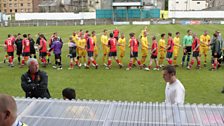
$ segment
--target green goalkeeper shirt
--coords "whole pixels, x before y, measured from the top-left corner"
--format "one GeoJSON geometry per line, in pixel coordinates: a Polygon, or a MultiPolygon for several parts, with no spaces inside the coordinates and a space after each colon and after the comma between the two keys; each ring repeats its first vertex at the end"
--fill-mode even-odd
{"type": "Polygon", "coordinates": [[[192,36],[185,35],[183,39],[183,47],[188,46],[192,46],[193,39],[192,36]]]}

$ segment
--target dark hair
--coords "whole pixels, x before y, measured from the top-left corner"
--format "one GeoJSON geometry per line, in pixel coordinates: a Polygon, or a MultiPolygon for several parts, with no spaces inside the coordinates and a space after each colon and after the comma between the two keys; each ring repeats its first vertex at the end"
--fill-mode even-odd
{"type": "Polygon", "coordinates": [[[188,33],[192,30],[188,29],[190,30],[187,30],[187,34],[188,33]]]}
{"type": "Polygon", "coordinates": [[[103,32],[106,32],[107,30],[108,29],[104,29],[103,32]]]}
{"type": "Polygon", "coordinates": [[[76,94],[75,89],[71,88],[66,88],[64,89],[63,89],[62,93],[63,97],[64,97],[70,100],[75,99],[76,99],[76,94]]]}
{"type": "Polygon", "coordinates": [[[152,40],[156,40],[156,36],[154,36],[153,35],[152,40]]]}
{"type": "Polygon", "coordinates": [[[17,35],[21,35],[19,32],[17,35]]]}
{"type": "Polygon", "coordinates": [[[129,36],[132,37],[134,36],[134,33],[130,33],[129,36]]]}
{"type": "Polygon", "coordinates": [[[217,34],[213,34],[214,38],[215,37],[219,36],[217,34]]]}
{"type": "Polygon", "coordinates": [[[172,36],[172,33],[168,33],[168,36],[172,36]]]}
{"type": "Polygon", "coordinates": [[[168,72],[170,74],[176,75],[176,71],[175,67],[171,65],[168,65],[164,67],[163,70],[168,72]]]}
{"type": "Polygon", "coordinates": [[[164,32],[162,35],[161,33],[161,37],[164,37],[165,36],[164,32]]]}
{"type": "Polygon", "coordinates": [[[86,30],[86,34],[87,33],[90,31],[86,30]]]}
{"type": "Polygon", "coordinates": [[[92,31],[92,34],[96,33],[94,32],[96,31],[92,31]]]}
{"type": "Polygon", "coordinates": [[[23,37],[26,38],[27,38],[27,34],[23,34],[23,37]]]}
{"type": "Polygon", "coordinates": [[[8,38],[11,37],[11,34],[8,34],[8,38]]]}
{"type": "Polygon", "coordinates": [[[176,36],[178,34],[180,34],[180,32],[176,32],[176,36]]]}
{"type": "Polygon", "coordinates": [[[109,36],[112,38],[113,36],[113,32],[112,34],[111,32],[109,36]]]}

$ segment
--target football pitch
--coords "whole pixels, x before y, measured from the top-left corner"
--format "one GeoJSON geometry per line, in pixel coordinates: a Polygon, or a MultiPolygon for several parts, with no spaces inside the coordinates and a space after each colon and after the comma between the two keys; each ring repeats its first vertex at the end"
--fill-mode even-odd
{"type": "MultiPolygon", "coordinates": [[[[164,100],[165,83],[162,77],[161,71],[149,71],[139,70],[136,66],[130,71],[125,70],[129,61],[129,47],[126,48],[126,54],[123,60],[125,67],[120,70],[115,61],[112,62],[112,69],[106,70],[102,62],[102,53],[100,39],[103,30],[106,29],[111,32],[116,26],[112,25],[101,25],[97,26],[58,26],[36,27],[0,27],[0,38],[2,45],[7,37],[7,34],[28,33],[32,34],[34,40],[36,40],[38,32],[43,33],[48,40],[53,32],[57,32],[64,42],[67,43],[69,36],[71,36],[73,31],[79,31],[80,29],[92,31],[95,30],[97,34],[98,43],[100,47],[99,55],[96,62],[100,65],[98,70],[93,68],[85,70],[83,66],[80,70],[76,67],[72,70],[68,70],[69,64],[69,58],[67,57],[68,51],[68,45],[64,43],[62,56],[63,70],[54,70],[51,64],[45,68],[40,67],[40,69],[48,73],[49,88],[52,98],[62,98],[61,93],[62,89],[68,87],[76,88],[77,98],[81,99],[128,101],[153,102],[163,102],[164,100]]],[[[185,87],[186,92],[185,103],[224,104],[224,94],[219,93],[224,85],[224,68],[222,67],[216,71],[209,71],[210,65],[209,63],[207,67],[203,67],[199,70],[196,70],[194,66],[192,70],[187,70],[186,67],[177,67],[177,78],[182,82],[185,87]]],[[[11,68],[6,64],[2,63],[5,53],[2,46],[0,48],[0,93],[7,93],[11,95],[23,97],[25,95],[21,87],[21,75],[27,71],[27,67],[19,68],[17,64],[17,58],[15,55],[15,67],[11,68]]],[[[199,36],[204,33],[202,32],[207,29],[211,37],[215,30],[218,30],[222,33],[224,33],[224,25],[149,25],[148,27],[150,30],[148,39],[151,44],[151,36],[156,35],[158,41],[160,38],[160,34],[170,32],[174,35],[178,30],[181,34],[181,40],[188,29],[190,29],[199,36]]],[[[144,26],[125,25],[127,26],[120,25],[122,26],[117,26],[120,31],[126,35],[126,40],[130,39],[128,35],[131,31],[135,33],[137,38],[144,26]]],[[[178,64],[181,64],[182,48],[179,53],[178,64]]],[[[210,58],[211,53],[209,52],[208,62],[210,62],[211,56],[210,58]]],[[[54,63],[54,56],[51,56],[51,62],[54,63]]],[[[147,59],[147,65],[149,62],[149,55],[147,59]]],[[[140,52],[139,57],[140,59],[141,54],[140,52]]],[[[202,58],[202,65],[203,63],[203,57],[202,58]]],[[[167,64],[166,60],[164,63],[167,64]]]]}

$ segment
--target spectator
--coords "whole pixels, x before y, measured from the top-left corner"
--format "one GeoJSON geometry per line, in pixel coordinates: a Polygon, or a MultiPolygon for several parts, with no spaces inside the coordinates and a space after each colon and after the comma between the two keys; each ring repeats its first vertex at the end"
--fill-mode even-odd
{"type": "Polygon", "coordinates": [[[176,71],[174,66],[168,65],[163,68],[163,76],[164,80],[168,83],[166,83],[165,96],[165,103],[172,104],[184,104],[185,94],[185,89],[181,82],[176,78],[176,71]]]}
{"type": "Polygon", "coordinates": [[[15,100],[11,96],[4,94],[0,94],[0,126],[27,126],[27,125],[23,123],[16,119],[17,117],[17,108],[15,100]]]}
{"type": "Polygon", "coordinates": [[[48,77],[46,73],[42,71],[39,70],[39,65],[37,60],[33,58],[30,58],[27,63],[29,68],[28,72],[27,72],[21,76],[21,83],[22,89],[23,89],[25,93],[25,97],[36,98],[50,98],[50,94],[48,88],[48,77]]]}
{"type": "Polygon", "coordinates": [[[62,95],[64,100],[68,99],[69,100],[77,99],[76,98],[76,93],[74,89],[72,88],[65,88],[64,90],[63,88],[62,95]]]}

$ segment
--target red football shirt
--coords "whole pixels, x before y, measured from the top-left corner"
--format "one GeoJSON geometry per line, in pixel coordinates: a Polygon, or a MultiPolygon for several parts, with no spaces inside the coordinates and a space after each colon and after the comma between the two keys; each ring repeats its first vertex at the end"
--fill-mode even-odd
{"type": "Polygon", "coordinates": [[[117,51],[116,46],[116,39],[114,38],[110,38],[108,42],[108,46],[110,47],[110,52],[116,52],[117,51]]]}
{"type": "Polygon", "coordinates": [[[92,38],[88,38],[87,43],[87,51],[89,51],[93,52],[94,50],[95,43],[94,42],[92,38]]]}
{"type": "Polygon", "coordinates": [[[120,30],[116,29],[113,31],[114,37],[118,37],[119,35],[119,31],[120,30]]]}
{"type": "Polygon", "coordinates": [[[22,44],[24,48],[23,47],[23,52],[25,52],[29,53],[30,51],[30,41],[26,38],[25,37],[22,41],[22,44]]]}
{"type": "Polygon", "coordinates": [[[151,50],[152,52],[155,48],[156,49],[152,54],[152,55],[157,56],[158,54],[158,45],[155,39],[152,44],[151,50]]]}
{"type": "Polygon", "coordinates": [[[47,52],[47,44],[45,39],[41,38],[40,43],[40,48],[41,46],[40,52],[47,52]]]}
{"type": "MultiPolygon", "coordinates": [[[[193,50],[200,44],[200,40],[197,38],[196,37],[193,41],[192,46],[192,50],[193,50]]],[[[199,46],[196,50],[198,53],[200,50],[199,46]]]]}
{"type": "Polygon", "coordinates": [[[167,45],[170,46],[167,50],[167,52],[173,52],[174,48],[174,43],[172,38],[169,38],[168,41],[167,45]]]}
{"type": "Polygon", "coordinates": [[[137,40],[138,39],[132,38],[130,40],[130,47],[134,48],[133,49],[132,51],[134,52],[138,52],[138,48],[139,44],[137,40]]]}
{"type": "Polygon", "coordinates": [[[5,40],[5,44],[7,48],[7,52],[14,52],[14,41],[10,38],[9,38],[5,40]]]}

